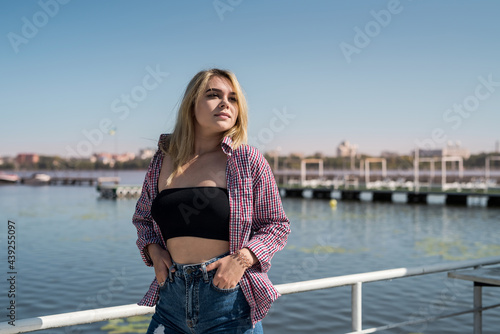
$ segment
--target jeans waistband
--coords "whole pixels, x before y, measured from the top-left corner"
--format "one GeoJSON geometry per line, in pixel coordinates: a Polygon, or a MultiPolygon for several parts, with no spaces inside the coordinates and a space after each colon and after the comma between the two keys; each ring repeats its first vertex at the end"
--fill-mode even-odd
{"type": "Polygon", "coordinates": [[[229,251],[225,253],[217,256],[204,262],[195,264],[180,264],[173,261],[172,269],[173,268],[176,270],[173,274],[171,269],[169,271],[169,279],[172,283],[173,279],[173,275],[177,275],[181,276],[185,275],[189,275],[193,273],[202,273],[205,281],[208,281],[208,274],[206,268],[206,266],[230,254],[229,251]]]}

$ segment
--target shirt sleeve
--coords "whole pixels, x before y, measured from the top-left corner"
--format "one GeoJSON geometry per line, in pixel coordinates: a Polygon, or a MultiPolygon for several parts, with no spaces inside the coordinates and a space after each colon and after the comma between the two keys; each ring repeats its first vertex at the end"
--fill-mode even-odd
{"type": "Polygon", "coordinates": [[[155,188],[153,182],[157,182],[159,172],[159,161],[162,157],[159,151],[158,151],[153,158],[148,168],[142,188],[141,194],[136,205],[135,211],[133,215],[132,221],[136,228],[138,237],[136,243],[140,251],[142,258],[148,267],[154,265],[147,251],[147,245],[155,243],[163,247],[161,236],[158,235],[154,228],[154,222],[151,213],[151,205],[155,195],[155,188]]]}
{"type": "Polygon", "coordinates": [[[252,237],[243,245],[252,251],[259,261],[261,271],[265,272],[269,271],[271,264],[271,259],[276,252],[284,248],[286,244],[288,236],[291,230],[289,220],[286,215],[283,208],[280,195],[271,168],[263,156],[258,151],[251,154],[250,161],[252,171],[253,187],[253,197],[252,228],[254,232],[252,237]]]}

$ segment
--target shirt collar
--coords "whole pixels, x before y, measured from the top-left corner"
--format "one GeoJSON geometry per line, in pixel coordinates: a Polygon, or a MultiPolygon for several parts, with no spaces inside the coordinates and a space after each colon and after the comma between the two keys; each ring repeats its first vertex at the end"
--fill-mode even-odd
{"type": "Polygon", "coordinates": [[[159,139],[158,142],[158,149],[165,148],[166,148],[166,144],[167,140],[170,135],[171,134],[161,134],[159,139]]]}
{"type": "Polygon", "coordinates": [[[233,142],[231,137],[227,136],[225,137],[224,137],[222,142],[221,145],[223,151],[227,156],[231,156],[233,152],[233,142]]]}

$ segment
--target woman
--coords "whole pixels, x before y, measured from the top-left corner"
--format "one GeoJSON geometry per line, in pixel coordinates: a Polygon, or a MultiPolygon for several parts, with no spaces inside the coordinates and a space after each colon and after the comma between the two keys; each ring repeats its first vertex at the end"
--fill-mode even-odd
{"type": "Polygon", "coordinates": [[[172,135],[160,135],[159,148],[149,166],[133,218],[138,234],[137,245],[146,264],[154,267],[156,277],[139,305],[157,306],[147,333],[263,333],[260,323],[279,294],[272,285],[267,275],[273,255],[284,247],[290,230],[289,221],[283,210],[278,190],[270,167],[258,150],[245,144],[247,137],[247,105],[240,86],[234,74],[224,70],[213,69],[197,73],[188,85],[179,109],[176,125],[172,135]]]}

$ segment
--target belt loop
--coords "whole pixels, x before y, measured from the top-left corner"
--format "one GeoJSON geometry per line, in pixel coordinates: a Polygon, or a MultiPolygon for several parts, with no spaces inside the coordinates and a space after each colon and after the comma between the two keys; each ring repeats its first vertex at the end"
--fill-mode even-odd
{"type": "Polygon", "coordinates": [[[209,282],[208,274],[206,268],[206,264],[204,263],[201,264],[201,269],[203,273],[204,282],[207,283],[209,282]]]}
{"type": "Polygon", "coordinates": [[[175,266],[173,263],[172,266],[169,267],[168,272],[169,270],[168,277],[170,282],[173,282],[174,281],[173,277],[173,273],[172,271],[175,267],[175,266]]]}

